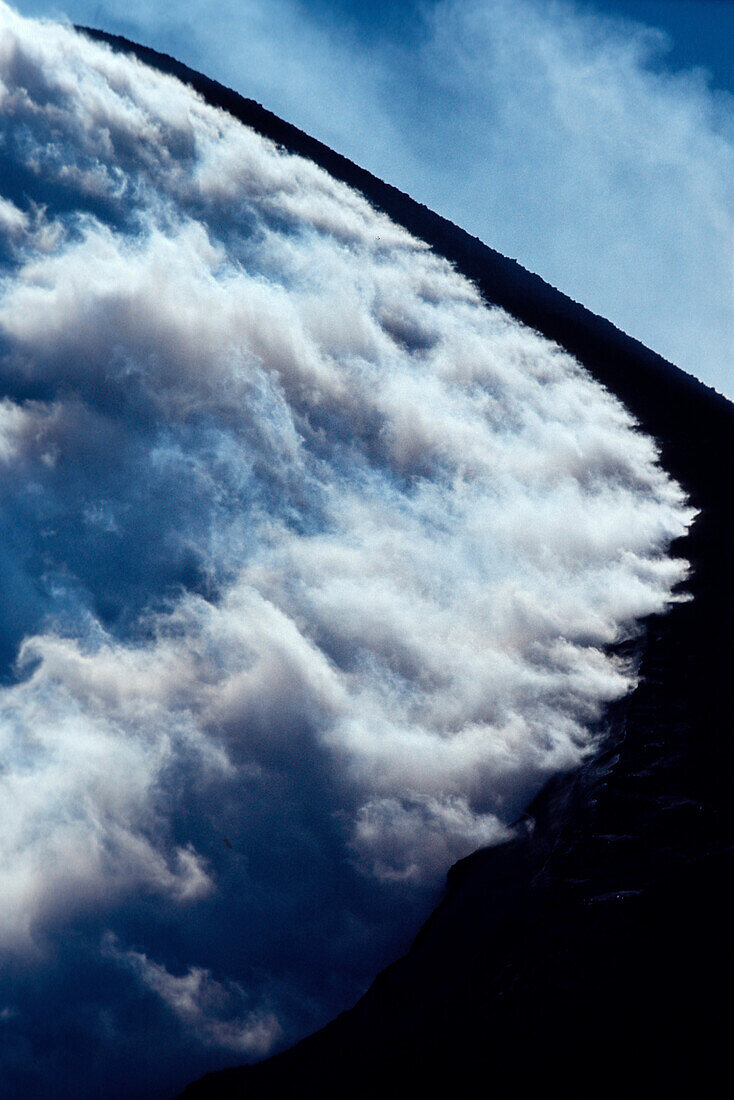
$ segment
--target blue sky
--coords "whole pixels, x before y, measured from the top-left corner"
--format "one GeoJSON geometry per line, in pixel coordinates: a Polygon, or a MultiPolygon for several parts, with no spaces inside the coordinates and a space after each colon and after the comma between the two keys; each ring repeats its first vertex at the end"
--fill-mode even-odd
{"type": "Polygon", "coordinates": [[[153,0],[19,0],[23,13],[52,13],[122,33],[170,53],[256,99],[482,238],[722,391],[734,397],[734,67],[729,46],[734,39],[734,5],[726,0],[618,0],[566,3],[532,0],[388,0],[370,4],[344,0],[223,0],[218,4],[188,0],[173,7],[153,0]]]}
{"type": "MultiPolygon", "coordinates": [[[[602,14],[659,28],[670,34],[669,66],[673,68],[703,67],[709,72],[716,86],[734,90],[734,4],[729,0],[579,0],[578,6],[602,14]]],[[[331,0],[331,3],[317,3],[313,6],[324,20],[333,20],[336,16],[353,22],[363,34],[382,36],[410,35],[423,5],[417,0],[375,0],[371,4],[358,0],[331,0]]]]}
{"type": "Polygon", "coordinates": [[[664,29],[670,36],[670,51],[668,59],[670,66],[675,68],[702,67],[710,73],[714,86],[734,90],[734,52],[731,47],[734,40],[734,4],[729,0],[611,0],[587,5],[628,19],[640,21],[664,29]]]}

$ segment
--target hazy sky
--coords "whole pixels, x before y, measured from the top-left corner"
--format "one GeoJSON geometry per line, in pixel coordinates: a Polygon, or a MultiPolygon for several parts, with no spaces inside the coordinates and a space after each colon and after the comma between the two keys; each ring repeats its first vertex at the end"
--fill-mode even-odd
{"type": "Polygon", "coordinates": [[[397,0],[366,4],[348,0],[220,0],[184,0],[175,7],[152,0],[19,0],[20,11],[65,13],[69,18],[122,33],[166,51],[261,102],[474,233],[727,394],[734,397],[734,75],[730,45],[734,37],[734,5],[723,0],[651,0],[562,3],[533,0],[397,0]]]}

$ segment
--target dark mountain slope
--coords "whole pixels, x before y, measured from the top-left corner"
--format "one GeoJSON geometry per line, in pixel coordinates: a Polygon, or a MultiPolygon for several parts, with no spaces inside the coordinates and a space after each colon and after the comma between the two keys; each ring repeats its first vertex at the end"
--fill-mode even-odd
{"type": "Polygon", "coordinates": [[[554,1084],[575,1097],[614,1088],[627,1093],[714,1095],[717,1070],[729,1077],[732,980],[732,770],[734,746],[730,684],[732,657],[734,530],[731,483],[734,469],[734,409],[727,401],[498,253],[253,103],[158,53],[88,31],[180,77],[216,104],[281,144],[316,161],[442,253],[479,286],[484,296],[569,349],[632,410],[643,428],[659,440],[664,466],[680,480],[701,512],[688,539],[677,549],[691,560],[690,601],[648,624],[642,645],[641,684],[628,700],[612,710],[604,753],[574,773],[557,778],[542,791],[527,814],[534,827],[510,844],[478,852],[451,869],[444,900],[419,934],[409,954],[384,972],[357,1006],[316,1035],[261,1065],[212,1075],[186,1090],[186,1097],[379,1097],[488,1093],[523,1095],[554,1084]]]}
{"type": "Polygon", "coordinates": [[[718,1095],[714,1084],[729,1077],[731,1030],[731,777],[732,740],[727,672],[731,615],[730,564],[716,550],[723,528],[706,508],[692,537],[699,567],[691,584],[694,600],[648,626],[640,688],[613,714],[605,753],[575,774],[557,778],[544,789],[528,812],[536,824],[531,834],[508,845],[478,852],[451,869],[445,899],[421,931],[408,955],[382,974],[359,1004],[317,1035],[262,1065],[212,1076],[186,1090],[185,1097],[434,1096],[449,1090],[461,1096],[482,1092],[526,1096],[555,1084],[574,1097],[613,1088],[628,1095],[718,1095]]]}

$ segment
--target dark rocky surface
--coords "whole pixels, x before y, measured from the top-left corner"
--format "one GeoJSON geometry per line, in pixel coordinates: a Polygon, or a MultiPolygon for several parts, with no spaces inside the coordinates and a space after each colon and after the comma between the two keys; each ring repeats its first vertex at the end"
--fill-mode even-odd
{"type": "Polygon", "coordinates": [[[714,1096],[729,1090],[732,1019],[732,770],[734,742],[732,715],[734,592],[734,406],[517,265],[255,104],[155,52],[88,31],[187,81],[207,98],[281,144],[318,162],[441,252],[478,285],[484,296],[571,350],[594,375],[621,398],[660,446],[663,464],[684,486],[701,515],[677,550],[692,562],[688,601],[648,623],[641,643],[641,680],[633,695],[612,710],[602,753],[574,773],[554,778],[530,807],[518,840],[473,854],[450,870],[444,899],[419,933],[409,953],[382,973],[359,1003],[316,1035],[258,1065],[213,1074],[185,1090],[184,1097],[406,1097],[444,1094],[526,1096],[555,1086],[570,1096],[605,1094],[714,1096]]]}

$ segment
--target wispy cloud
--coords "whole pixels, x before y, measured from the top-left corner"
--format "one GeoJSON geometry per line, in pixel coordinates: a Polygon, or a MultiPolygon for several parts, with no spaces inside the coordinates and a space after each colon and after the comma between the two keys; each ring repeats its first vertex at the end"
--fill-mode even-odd
{"type": "Polygon", "coordinates": [[[249,998],[237,983],[215,981],[208,970],[191,966],[185,974],[175,975],[142,953],[131,949],[122,949],[111,933],[103,939],[102,951],[131,972],[143,987],[159,997],[184,1028],[204,1043],[236,1053],[241,1056],[265,1056],[281,1033],[276,1016],[264,1010],[248,1011],[244,1008],[249,998]],[[233,1017],[233,1011],[244,1013],[233,1017]]]}

